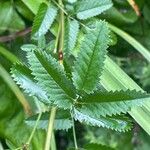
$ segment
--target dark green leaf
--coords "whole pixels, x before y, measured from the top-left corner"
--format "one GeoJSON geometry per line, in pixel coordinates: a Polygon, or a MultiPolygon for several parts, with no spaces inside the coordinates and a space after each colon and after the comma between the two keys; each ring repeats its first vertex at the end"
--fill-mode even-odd
{"type": "Polygon", "coordinates": [[[73,102],[73,98],[75,98],[75,91],[73,86],[69,79],[67,79],[67,78],[64,71],[62,66],[50,55],[48,55],[44,52],[35,52],[35,54],[33,52],[29,52],[31,53],[28,53],[28,59],[31,66],[32,67],[30,67],[33,72],[32,74],[34,75],[36,80],[38,81],[38,85],[40,86],[46,91],[50,101],[50,103],[52,102],[60,107],[65,108],[70,108],[73,102]],[[36,56],[34,55],[36,54],[36,56]]]}
{"type": "Polygon", "coordinates": [[[129,130],[131,127],[131,121],[130,123],[129,119],[121,117],[122,118],[116,117],[99,117],[101,116],[96,117],[91,115],[89,115],[83,112],[76,109],[74,109],[74,116],[75,120],[77,120],[83,123],[85,123],[92,126],[96,126],[109,128],[117,131],[121,131],[119,132],[129,130]]]}
{"type": "Polygon", "coordinates": [[[103,145],[91,143],[92,144],[88,144],[83,147],[87,150],[116,150],[112,148],[105,145],[103,145]]]}
{"type": "Polygon", "coordinates": [[[89,29],[87,34],[81,46],[78,56],[77,60],[76,60],[73,72],[73,78],[74,84],[78,90],[83,90],[88,93],[90,93],[95,89],[98,82],[99,82],[100,76],[102,72],[103,67],[105,58],[106,56],[106,52],[107,46],[109,42],[109,31],[107,25],[107,23],[103,21],[100,21],[96,23],[96,28],[92,29],[89,29]]]}
{"type": "Polygon", "coordinates": [[[144,92],[133,90],[128,90],[124,91],[123,90],[119,91],[114,91],[116,92],[111,91],[107,92],[109,91],[97,91],[91,94],[84,96],[80,99],[79,98],[79,102],[83,102],[85,104],[91,103],[89,104],[96,103],[112,102],[125,101],[138,100],[142,99],[143,100],[149,98],[150,98],[150,94],[149,96],[146,92],[144,92]]]}

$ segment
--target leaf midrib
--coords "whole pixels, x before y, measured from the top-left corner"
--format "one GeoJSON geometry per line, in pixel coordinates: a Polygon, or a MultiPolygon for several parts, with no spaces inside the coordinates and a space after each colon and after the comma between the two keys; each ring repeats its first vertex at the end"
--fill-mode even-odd
{"type": "Polygon", "coordinates": [[[77,10],[78,15],[80,13],[86,12],[84,11],[88,11],[101,7],[106,7],[107,4],[108,5],[112,5],[110,4],[109,3],[108,1],[106,4],[104,4],[102,5],[102,4],[99,6],[92,7],[87,9],[81,10],[83,9],[79,10],[81,9],[77,10]],[[104,5],[105,5],[105,6],[102,6],[104,5]]]}
{"type": "Polygon", "coordinates": [[[81,89],[83,89],[83,88],[85,84],[86,78],[88,77],[88,73],[91,67],[91,63],[93,60],[94,54],[96,50],[96,48],[95,48],[97,45],[100,34],[102,30],[102,28],[101,28],[97,37],[97,41],[96,39],[95,44],[93,48],[94,50],[91,57],[90,62],[89,62],[87,71],[84,79],[83,82],[81,89]]]}

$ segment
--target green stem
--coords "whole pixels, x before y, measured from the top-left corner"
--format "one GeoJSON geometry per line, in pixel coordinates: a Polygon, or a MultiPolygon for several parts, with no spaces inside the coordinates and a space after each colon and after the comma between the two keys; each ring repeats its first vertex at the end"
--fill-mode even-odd
{"type": "Polygon", "coordinates": [[[13,63],[20,62],[18,58],[12,53],[10,52],[6,49],[1,46],[0,47],[0,54],[1,54],[11,62],[13,63]]]}
{"type": "Polygon", "coordinates": [[[75,148],[77,150],[78,148],[76,135],[75,126],[74,118],[72,116],[73,129],[73,135],[75,148]]]}
{"type": "Polygon", "coordinates": [[[39,114],[34,127],[30,136],[27,142],[27,143],[29,146],[33,137],[37,127],[42,114],[43,113],[39,113],[39,114]]]}
{"type": "MultiPolygon", "coordinates": [[[[60,11],[60,22],[61,28],[60,35],[59,48],[59,52],[62,52],[64,44],[64,13],[61,9],[60,11]]],[[[62,1],[63,0],[59,0],[59,5],[63,8],[64,7],[62,1]]]]}
{"type": "Polygon", "coordinates": [[[45,145],[45,146],[44,150],[49,150],[50,148],[52,135],[53,131],[53,127],[56,113],[56,107],[52,107],[49,120],[47,134],[45,145]]]}
{"type": "Polygon", "coordinates": [[[15,83],[12,79],[9,74],[1,64],[0,65],[0,75],[5,82],[6,82],[9,87],[13,92],[16,96],[18,100],[19,100],[23,107],[25,111],[28,115],[31,115],[32,113],[32,111],[28,102],[23,94],[15,83]]]}
{"type": "Polygon", "coordinates": [[[57,51],[59,40],[60,33],[61,29],[61,25],[59,24],[58,30],[55,43],[54,52],[55,54],[57,51]]]}
{"type": "Polygon", "coordinates": [[[51,146],[51,150],[56,150],[56,144],[54,131],[53,130],[52,137],[51,146]]]}

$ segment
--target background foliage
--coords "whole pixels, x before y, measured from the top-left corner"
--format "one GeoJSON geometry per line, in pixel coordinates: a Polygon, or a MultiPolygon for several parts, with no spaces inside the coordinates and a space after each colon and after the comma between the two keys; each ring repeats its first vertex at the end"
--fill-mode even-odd
{"type": "MultiPolygon", "coordinates": [[[[29,51],[38,47],[38,49],[45,49],[47,53],[51,53],[55,46],[54,42],[56,33],[58,28],[58,20],[59,8],[55,3],[48,5],[46,0],[1,0],[0,3],[0,84],[0,106],[4,106],[0,108],[0,145],[5,149],[9,148],[14,149],[26,144],[33,129],[37,116],[34,116],[30,118],[24,113],[23,108],[29,112],[26,102],[26,99],[28,101],[34,114],[37,114],[42,111],[45,112],[49,109],[43,105],[41,101],[37,101],[37,97],[41,97],[43,101],[48,100],[44,92],[39,88],[37,93],[30,93],[29,84],[28,86],[24,85],[25,89],[25,93],[18,88],[10,76],[10,71],[16,71],[10,69],[13,63],[21,61],[27,64],[27,60],[25,56],[27,51],[28,55],[27,58],[31,66],[31,70],[36,70],[32,60],[35,56],[29,51]],[[33,24],[33,29],[31,34],[31,28],[33,24]],[[36,97],[31,97],[27,93],[36,97]],[[18,101],[19,99],[22,104],[22,106],[18,101]],[[51,27],[50,31],[47,30],[51,27]]],[[[128,2],[129,1],[113,0],[113,4],[108,0],[103,1],[103,7],[101,7],[101,3],[96,0],[93,1],[65,0],[65,9],[71,16],[75,16],[77,20],[70,19],[66,19],[64,47],[64,52],[69,60],[70,51],[75,57],[78,53],[79,49],[84,34],[87,32],[82,26],[86,24],[90,28],[93,22],[99,19],[105,19],[109,24],[111,41],[102,47],[109,45],[108,54],[141,88],[149,93],[150,87],[150,55],[149,51],[150,47],[150,21],[149,17],[150,9],[150,4],[149,0],[137,0],[135,1],[139,8],[140,16],[137,15],[134,10],[128,2]],[[79,24],[77,19],[82,21],[79,24]],[[88,20],[90,17],[94,17],[92,19],[88,20]],[[82,32],[78,32],[80,28],[82,32]],[[139,41],[137,44],[135,40],[139,41]]],[[[129,131],[125,133],[121,133],[99,127],[90,127],[87,125],[82,125],[76,122],[76,132],[79,146],[86,145],[85,149],[120,149],[143,150],[149,149],[150,139],[148,133],[150,133],[149,124],[148,124],[146,129],[147,133],[137,124],[139,123],[143,128],[146,123],[140,118],[136,120],[138,113],[135,111],[129,112],[135,120],[133,120],[127,113],[126,117],[129,117],[133,122],[133,128],[129,131]],[[104,146],[100,146],[100,144],[109,146],[109,148],[104,146]],[[94,143],[90,145],[86,143],[94,143]]],[[[138,86],[130,80],[126,81],[126,75],[119,70],[115,75],[116,67],[107,57],[100,85],[105,85],[108,91],[114,89],[118,90],[121,86],[125,90],[131,87],[131,91],[134,87],[139,90],[138,86]],[[122,79],[118,81],[118,72],[122,75],[122,79]]],[[[58,149],[66,149],[74,146],[72,141],[73,137],[71,128],[72,124],[71,117],[68,112],[63,111],[59,114],[58,113],[55,122],[55,129],[69,129],[66,131],[56,131],[56,143],[58,149]],[[59,126],[60,120],[64,126],[59,126]],[[63,120],[64,115],[67,119],[63,120]]],[[[45,141],[45,129],[47,128],[48,114],[44,113],[42,116],[38,127],[31,142],[31,149],[42,149],[45,141]]],[[[83,88],[81,81],[78,79],[79,70],[77,64],[82,61],[76,60],[73,76],[74,83],[79,91],[83,89],[89,94],[94,87],[94,80],[92,86],[86,81],[83,88]]],[[[33,82],[30,70],[22,65],[22,69],[18,68],[20,74],[26,73],[28,77],[26,80],[35,88],[38,86],[33,82]]],[[[141,113],[147,122],[149,121],[148,115],[150,110],[149,105],[145,104],[142,109],[136,110],[141,113]]],[[[56,104],[66,108],[68,103],[62,105],[60,101],[56,104]]],[[[68,71],[67,77],[71,77],[70,71],[68,71]]],[[[94,38],[94,34],[89,34],[89,36],[94,38]]],[[[54,98],[59,98],[59,95],[54,95],[54,98]]],[[[60,68],[52,71],[58,72],[60,68]]],[[[99,56],[104,55],[94,52],[99,56]]],[[[45,59],[40,59],[43,64],[45,59]]],[[[80,55],[85,56],[81,51],[80,55]]],[[[102,29],[107,32],[107,29],[102,29]]],[[[69,70],[70,68],[64,67],[69,70]]]]}

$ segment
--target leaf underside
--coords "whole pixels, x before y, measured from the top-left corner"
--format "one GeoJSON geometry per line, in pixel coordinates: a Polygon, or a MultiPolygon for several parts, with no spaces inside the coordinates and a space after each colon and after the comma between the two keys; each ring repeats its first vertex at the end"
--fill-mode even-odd
{"type": "Polygon", "coordinates": [[[30,73],[32,73],[31,70],[24,65],[20,64],[16,64],[12,67],[11,72],[12,76],[18,85],[20,85],[21,88],[24,89],[25,93],[29,94],[29,96],[34,96],[38,98],[38,100],[39,100],[45,103],[48,103],[49,101],[45,91],[39,86],[38,86],[36,81],[34,80],[34,76],[30,73]]]}
{"type": "Polygon", "coordinates": [[[92,1],[86,0],[81,0],[77,2],[76,6],[76,10],[77,18],[82,19],[88,19],[88,18],[96,16],[100,14],[104,11],[105,11],[111,7],[112,5],[112,4],[111,0],[90,0],[92,1]]]}

